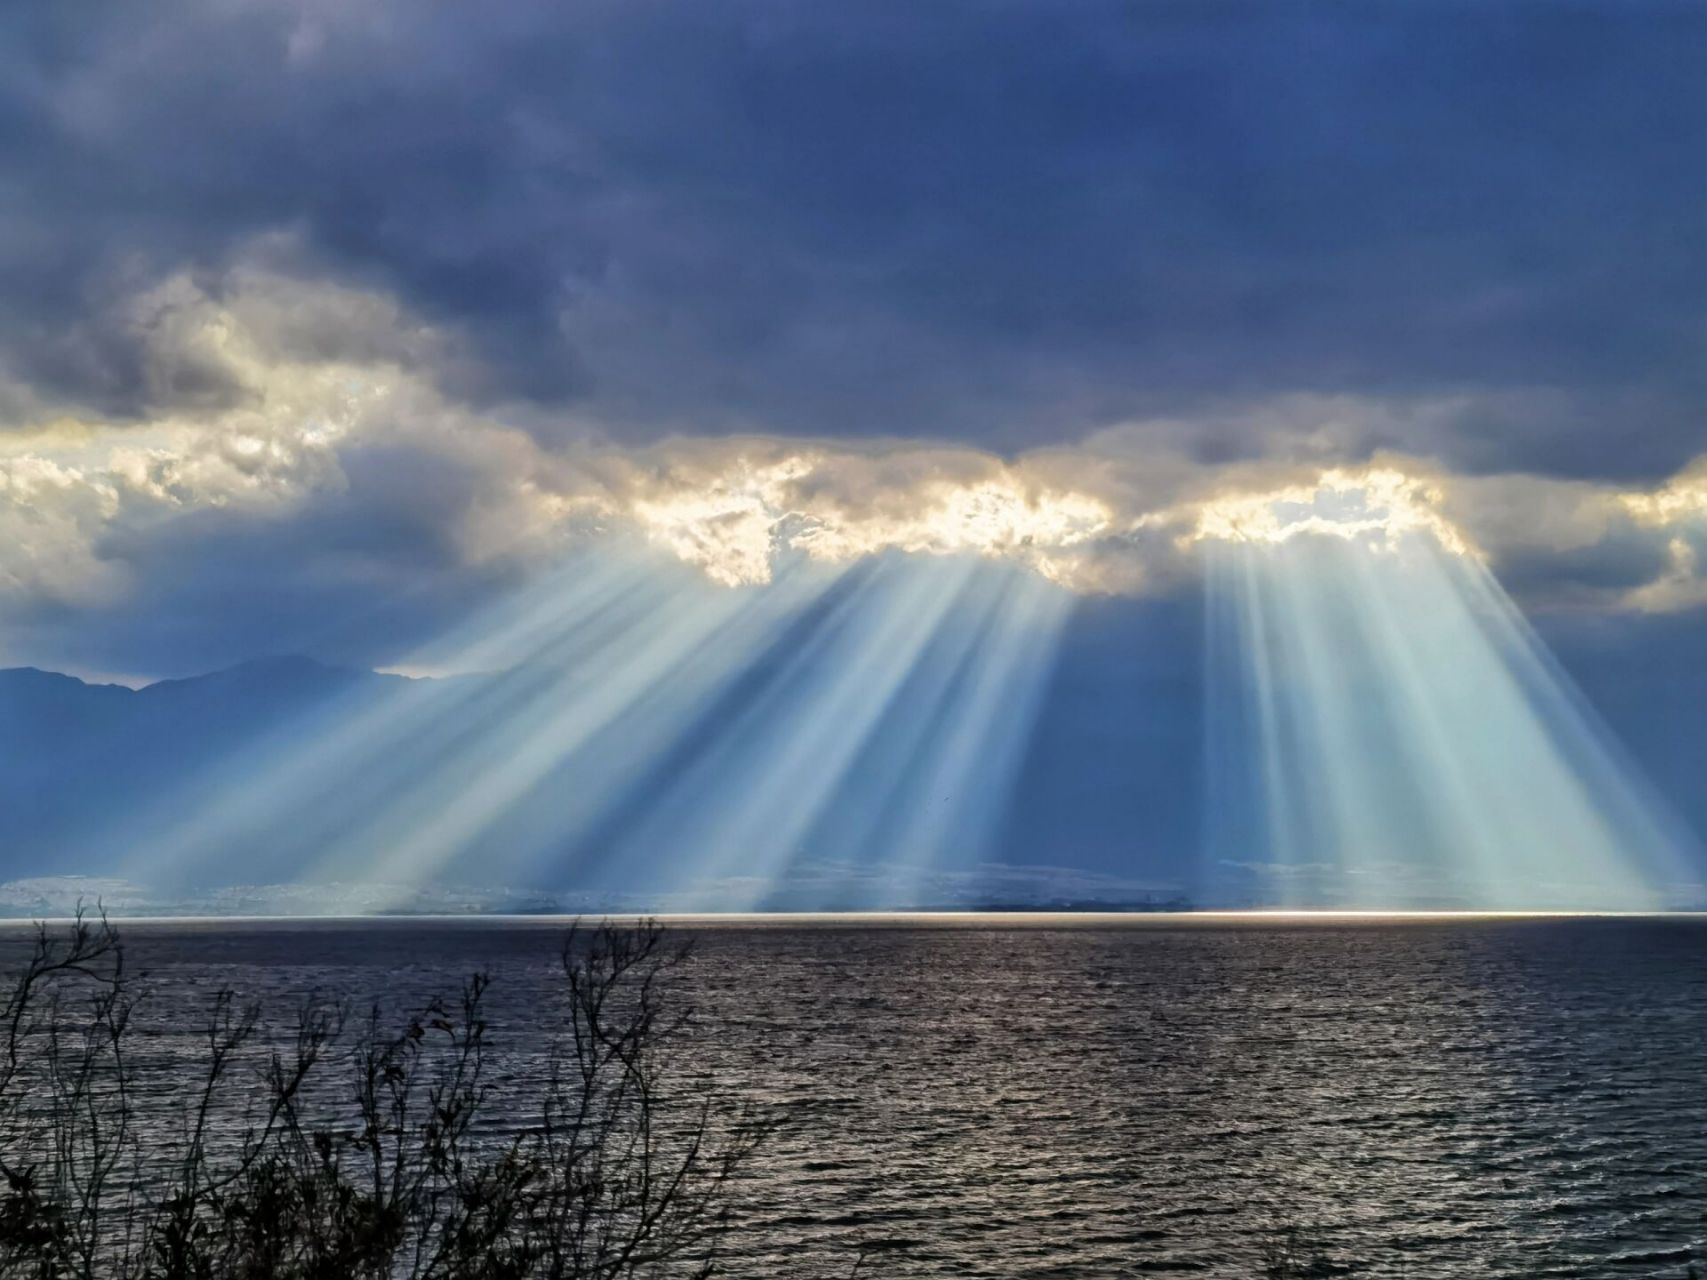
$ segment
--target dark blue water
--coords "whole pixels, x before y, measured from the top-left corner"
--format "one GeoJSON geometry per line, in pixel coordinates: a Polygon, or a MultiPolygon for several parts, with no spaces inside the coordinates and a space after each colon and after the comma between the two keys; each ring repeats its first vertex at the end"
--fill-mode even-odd
{"type": "MultiPolygon", "coordinates": [[[[975,918],[954,922],[693,923],[698,949],[672,997],[700,1017],[689,1053],[729,1093],[778,1106],[788,1118],[748,1180],[731,1274],[766,1277],[847,1276],[859,1247],[872,1251],[861,1276],[1259,1275],[1262,1245],[1286,1224],[1312,1229],[1345,1274],[1412,1277],[1681,1276],[1707,1258],[1707,920],[1649,919],[1275,922],[1142,917],[1124,920],[975,918]]],[[[133,955],[159,989],[150,1025],[169,1039],[213,988],[226,983],[281,1010],[311,988],[404,1004],[450,990],[475,967],[494,972],[493,1021],[517,1098],[543,1069],[542,1028],[562,925],[553,922],[138,923],[127,929],[133,955]]],[[[18,937],[0,935],[8,960],[18,937]]]]}

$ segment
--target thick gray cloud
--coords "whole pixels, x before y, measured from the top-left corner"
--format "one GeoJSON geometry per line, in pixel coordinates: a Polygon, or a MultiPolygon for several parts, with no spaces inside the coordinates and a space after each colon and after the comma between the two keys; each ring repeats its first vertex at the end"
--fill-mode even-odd
{"type": "Polygon", "coordinates": [[[1707,10],[1671,4],[1292,6],[1180,3],[717,4],[523,3],[484,9],[397,0],[184,0],[66,5],[26,0],[0,10],[0,659],[138,673],[189,671],[282,647],[368,662],[409,647],[522,571],[503,548],[637,514],[656,541],[729,581],[766,562],[779,529],[806,530],[822,550],[1000,548],[1079,588],[1162,596],[1192,577],[1177,551],[1197,503],[1373,462],[1440,480],[1445,510],[1527,608],[1692,611],[1707,597],[1704,324],[1707,10]]]}
{"type": "MultiPolygon", "coordinates": [[[[225,405],[240,393],[211,368],[150,363],[148,325],[125,301],[159,277],[190,268],[213,290],[238,259],[389,292],[466,354],[434,366],[453,396],[566,405],[625,439],[686,430],[948,437],[1008,449],[1075,440],[1094,427],[1137,416],[1198,417],[1227,402],[1300,392],[1457,403],[1453,415],[1403,415],[1342,442],[1347,455],[1392,447],[1463,470],[1659,478],[1700,450],[1707,243],[1704,232],[1707,11],[1673,4],[1312,6],[1146,3],[799,6],[772,3],[513,5],[274,3],[52,4],[25,1],[0,14],[0,297],[0,353],[30,396],[121,416],[225,405]]],[[[1273,435],[1204,430],[1203,460],[1274,451],[1273,435]]]]}

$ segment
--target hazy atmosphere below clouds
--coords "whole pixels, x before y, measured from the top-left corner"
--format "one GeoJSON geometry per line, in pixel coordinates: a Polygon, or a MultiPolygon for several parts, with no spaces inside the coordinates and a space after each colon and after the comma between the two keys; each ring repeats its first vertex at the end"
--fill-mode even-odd
{"type": "Polygon", "coordinates": [[[18,881],[86,874],[172,896],[247,885],[344,883],[364,910],[472,884],[479,902],[639,901],[739,907],[1079,903],[1644,909],[1707,902],[1702,651],[1707,644],[1707,234],[1702,227],[1707,15],[1682,5],[1467,6],[1043,5],[514,4],[474,17],[451,6],[254,2],[7,6],[0,30],[0,668],[0,875],[18,881]]]}

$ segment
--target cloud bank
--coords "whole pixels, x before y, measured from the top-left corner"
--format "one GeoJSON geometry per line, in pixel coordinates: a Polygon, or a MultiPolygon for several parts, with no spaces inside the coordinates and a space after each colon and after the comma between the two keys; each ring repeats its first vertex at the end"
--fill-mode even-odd
{"type": "Polygon", "coordinates": [[[127,671],[184,670],[290,644],[381,661],[569,547],[596,537],[636,537],[732,586],[762,581],[789,557],[972,553],[1016,559],[1076,593],[1163,596],[1194,580],[1197,539],[1278,529],[1423,529],[1485,559],[1528,607],[1674,614],[1706,603],[1703,330],[1707,245],[1700,228],[1707,13],[1664,3],[1516,10],[1491,22],[1469,4],[1316,9],[1158,3],[872,6],[516,4],[497,14],[312,0],[175,0],[161,5],[21,3],[0,20],[0,621],[0,659],[127,671]]]}
{"type": "Polygon", "coordinates": [[[457,357],[454,341],[381,294],[243,267],[209,287],[177,275],[135,296],[125,306],[142,335],[139,367],[153,384],[219,387],[218,397],[133,420],[98,419],[63,408],[14,421],[0,437],[0,598],[10,636],[173,599],[208,616],[179,622],[218,629],[236,583],[336,613],[360,596],[405,590],[470,597],[602,537],[644,542],[732,588],[764,583],[792,555],[839,563],[887,552],[994,557],[1021,563],[1076,594],[1167,594],[1192,581],[1204,539],[1279,540],[1307,532],[1380,540],[1421,532],[1462,554],[1483,557],[1535,606],[1648,611],[1686,610],[1707,600],[1700,553],[1707,536],[1707,463],[1697,462],[1651,486],[1518,473],[1457,475],[1429,458],[1318,447],[1356,422],[1446,410],[1337,397],[1288,396],[1230,407],[1222,418],[1265,442],[1260,454],[1218,463],[1193,456],[1201,422],[1168,417],[1115,424],[1075,442],[1002,454],[959,442],[744,435],[616,442],[591,423],[533,406],[482,409],[448,395],[435,375],[457,357]]]}

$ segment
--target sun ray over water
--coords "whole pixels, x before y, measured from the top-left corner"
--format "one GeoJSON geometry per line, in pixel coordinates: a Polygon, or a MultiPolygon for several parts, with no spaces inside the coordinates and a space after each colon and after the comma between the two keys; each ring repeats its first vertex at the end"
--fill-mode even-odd
{"type": "Polygon", "coordinates": [[[1644,910],[1673,905],[1684,879],[1689,836],[1655,796],[1481,561],[1414,521],[1372,536],[1365,526],[1324,531],[1315,512],[1308,530],[1257,539],[1206,541],[1214,650],[1207,837],[1208,879],[1234,900],[1304,907],[1432,906],[1644,910]]]}

